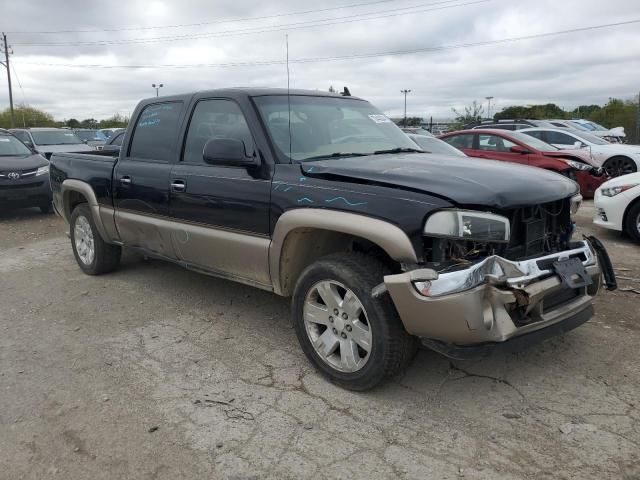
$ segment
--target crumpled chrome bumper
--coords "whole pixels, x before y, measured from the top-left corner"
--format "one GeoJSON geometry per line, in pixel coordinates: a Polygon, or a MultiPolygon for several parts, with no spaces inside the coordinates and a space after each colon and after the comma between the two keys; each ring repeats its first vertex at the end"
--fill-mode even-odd
{"type": "Polygon", "coordinates": [[[560,253],[517,262],[507,260],[498,256],[493,256],[462,270],[439,274],[432,269],[420,269],[400,274],[385,276],[384,283],[408,332],[419,337],[457,345],[472,345],[490,342],[503,342],[513,337],[538,330],[572,317],[592,307],[592,300],[600,288],[602,271],[596,252],[587,240],[573,243],[571,249],[560,253]],[[553,263],[567,258],[579,258],[590,281],[588,285],[572,289],[555,271],[553,263]]]}

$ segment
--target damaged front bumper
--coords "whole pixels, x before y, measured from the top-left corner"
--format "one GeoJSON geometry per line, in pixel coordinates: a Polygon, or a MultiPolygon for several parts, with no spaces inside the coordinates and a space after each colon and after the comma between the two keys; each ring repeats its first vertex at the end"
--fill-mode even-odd
{"type": "Polygon", "coordinates": [[[453,357],[468,357],[462,354],[466,347],[485,353],[486,347],[511,341],[517,337],[530,337],[534,331],[540,339],[550,336],[538,333],[545,328],[546,333],[567,331],[588,320],[593,314],[592,300],[601,286],[604,264],[608,288],[615,284],[615,278],[606,251],[595,238],[573,243],[569,250],[524,261],[510,261],[498,256],[492,256],[465,269],[440,274],[430,269],[419,269],[395,275],[385,276],[384,283],[408,332],[423,339],[424,344],[453,357]]]}

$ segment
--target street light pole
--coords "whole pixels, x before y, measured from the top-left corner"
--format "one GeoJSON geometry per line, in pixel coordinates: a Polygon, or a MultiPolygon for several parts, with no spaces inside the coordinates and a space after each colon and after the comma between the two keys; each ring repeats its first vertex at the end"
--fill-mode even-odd
{"type": "Polygon", "coordinates": [[[3,31],[3,46],[2,50],[5,55],[5,62],[0,62],[7,70],[7,74],[9,95],[10,106],[11,118],[11,127],[14,128],[15,124],[14,107],[13,102],[12,87],[10,71],[10,65],[9,60],[10,48],[7,43],[7,38],[5,33],[3,31]]]}
{"type": "Polygon", "coordinates": [[[157,85],[155,83],[151,85],[153,86],[151,87],[155,88],[156,92],[156,97],[160,96],[159,95],[159,89],[163,87],[163,85],[162,83],[157,85]]]}
{"type": "Polygon", "coordinates": [[[488,101],[487,116],[488,119],[492,119],[491,114],[491,100],[495,98],[493,96],[489,96],[484,98],[488,101]]]}
{"type": "Polygon", "coordinates": [[[409,89],[404,89],[400,92],[404,94],[404,121],[403,121],[405,129],[407,126],[407,94],[411,92],[411,90],[409,89]]]}

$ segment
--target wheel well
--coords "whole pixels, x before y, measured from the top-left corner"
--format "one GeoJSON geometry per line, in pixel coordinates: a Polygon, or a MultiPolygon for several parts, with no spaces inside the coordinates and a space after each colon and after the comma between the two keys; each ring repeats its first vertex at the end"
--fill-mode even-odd
{"type": "Polygon", "coordinates": [[[88,203],[88,199],[81,193],[77,191],[72,190],[65,192],[64,203],[65,212],[68,219],[71,215],[76,206],[82,203],[88,203]]]}
{"type": "Polygon", "coordinates": [[[283,296],[290,296],[300,275],[305,268],[320,258],[329,254],[343,252],[361,252],[379,259],[395,273],[400,272],[400,264],[392,259],[380,246],[362,237],[334,231],[311,228],[299,228],[288,233],[283,244],[280,259],[280,283],[283,296]]]}
{"type": "Polygon", "coordinates": [[[622,228],[624,232],[627,226],[628,216],[628,215],[631,209],[640,202],[640,196],[629,203],[625,210],[622,221],[622,228]]]}

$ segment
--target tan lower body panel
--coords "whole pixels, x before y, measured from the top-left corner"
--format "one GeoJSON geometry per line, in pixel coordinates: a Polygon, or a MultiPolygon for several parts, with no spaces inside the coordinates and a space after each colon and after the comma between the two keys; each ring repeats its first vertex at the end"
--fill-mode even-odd
{"type": "Polygon", "coordinates": [[[600,285],[600,270],[598,266],[591,266],[586,268],[594,284],[581,296],[548,312],[544,312],[544,297],[565,288],[557,276],[533,283],[522,289],[530,301],[527,315],[533,322],[520,328],[516,326],[508,311],[508,306],[516,302],[514,291],[485,284],[466,291],[434,298],[420,295],[413,286],[410,273],[386,276],[385,283],[405,328],[410,334],[423,338],[433,339],[457,345],[471,345],[489,342],[501,342],[513,337],[537,330],[561,321],[589,308],[600,285]]]}
{"type": "Polygon", "coordinates": [[[121,210],[117,210],[115,216],[117,228],[122,242],[125,246],[139,247],[165,257],[183,262],[209,273],[251,284],[271,290],[268,256],[270,241],[268,237],[259,236],[222,229],[192,224],[148,215],[144,215],[121,210]]]}

